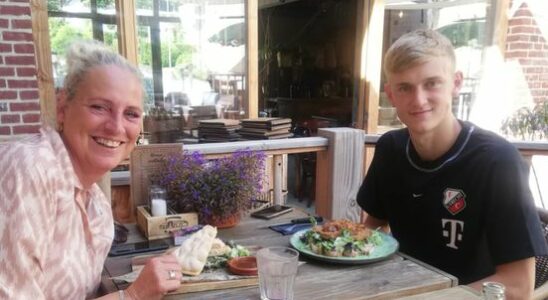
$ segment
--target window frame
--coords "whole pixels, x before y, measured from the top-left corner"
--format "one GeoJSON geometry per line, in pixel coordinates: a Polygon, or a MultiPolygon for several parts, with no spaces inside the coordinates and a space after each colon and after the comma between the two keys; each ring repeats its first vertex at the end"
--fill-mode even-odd
{"type": "MultiPolygon", "coordinates": [[[[30,2],[34,43],[37,60],[37,75],[41,111],[43,122],[54,126],[56,122],[56,102],[49,32],[47,0],[31,0],[30,2]]],[[[51,16],[60,17],[78,17],[92,20],[94,38],[100,38],[103,24],[116,24],[118,33],[118,52],[132,63],[138,66],[137,37],[137,21],[135,0],[115,0],[116,15],[108,16],[97,13],[96,7],[89,13],[54,12],[51,16]]],[[[258,117],[258,60],[249,58],[258,56],[258,6],[257,1],[245,1],[244,3],[245,8],[246,36],[247,41],[245,53],[246,57],[246,95],[244,103],[245,117],[258,117]]],[[[164,17],[158,15],[156,21],[159,30],[159,23],[166,20],[173,21],[174,17],[164,17]]],[[[160,87],[155,83],[154,91],[156,95],[163,90],[161,86],[161,71],[160,73],[160,87]]],[[[159,13],[159,0],[154,0],[154,11],[159,13]]],[[[149,22],[154,16],[141,16],[138,18],[144,18],[149,22]]]]}

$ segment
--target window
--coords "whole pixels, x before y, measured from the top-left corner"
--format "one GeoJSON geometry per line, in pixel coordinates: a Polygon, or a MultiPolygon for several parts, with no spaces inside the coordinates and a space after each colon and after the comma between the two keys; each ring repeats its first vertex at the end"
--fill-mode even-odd
{"type": "MultiPolygon", "coordinates": [[[[546,43],[548,31],[541,26],[546,23],[548,4],[542,4],[537,1],[514,1],[511,7],[500,7],[501,2],[490,0],[466,1],[404,1],[395,0],[386,2],[383,53],[401,35],[414,29],[422,27],[432,28],[448,37],[455,48],[457,59],[457,69],[463,72],[465,81],[458,98],[454,99],[453,111],[459,119],[472,121],[480,126],[511,138],[526,139],[547,139],[546,134],[539,130],[529,136],[521,135],[518,129],[512,130],[506,123],[521,110],[532,112],[544,109],[544,115],[536,117],[546,116],[548,97],[548,86],[542,84],[542,72],[548,71],[541,66],[548,64],[548,50],[546,43]],[[500,22],[496,14],[509,14],[509,22],[500,22]],[[506,36],[499,34],[507,32],[506,36]]],[[[379,130],[383,131],[401,125],[383,92],[379,102],[379,130]]]]}
{"type": "MultiPolygon", "coordinates": [[[[450,39],[454,47],[457,58],[457,69],[463,72],[464,78],[464,85],[458,99],[454,99],[453,108],[454,113],[460,120],[470,120],[470,113],[472,104],[476,98],[478,83],[481,75],[482,53],[487,44],[487,30],[486,25],[488,1],[467,2],[459,5],[458,1],[443,1],[428,3],[421,1],[411,4],[399,1],[391,1],[386,4],[383,54],[385,53],[392,43],[403,34],[418,28],[433,28],[450,39]]],[[[390,128],[403,126],[397,118],[395,110],[389,103],[384,92],[382,91],[379,106],[379,129],[382,131],[390,128]]],[[[380,90],[384,84],[383,79],[380,90]]]]}
{"type": "MultiPolygon", "coordinates": [[[[484,128],[500,134],[511,140],[548,140],[548,87],[545,75],[548,71],[548,1],[512,1],[511,7],[500,7],[501,2],[493,0],[463,1],[406,1],[394,0],[386,2],[384,33],[384,53],[392,42],[404,33],[420,27],[433,28],[448,37],[454,45],[457,58],[457,68],[463,72],[465,81],[458,98],[453,100],[453,111],[459,119],[468,120],[484,128]],[[496,16],[503,14],[509,17],[507,22],[502,21],[496,16]]],[[[542,198],[548,196],[548,185],[544,184],[548,177],[547,156],[534,156],[531,160],[530,186],[538,206],[545,206],[542,198]]],[[[397,119],[395,112],[382,92],[379,103],[379,132],[402,126],[397,119]]]]}
{"type": "MultiPolygon", "coordinates": [[[[144,75],[144,87],[146,91],[145,112],[150,122],[145,121],[145,131],[153,135],[160,134],[157,129],[164,130],[166,126],[148,126],[158,120],[171,119],[169,137],[153,140],[157,142],[176,142],[185,137],[197,138],[195,130],[200,119],[209,118],[228,118],[237,119],[249,114],[247,110],[246,73],[246,7],[243,0],[135,0],[135,12],[137,19],[137,46],[139,67],[144,75]]],[[[75,39],[96,39],[116,49],[118,45],[115,0],[73,0],[71,1],[48,1],[49,23],[55,86],[61,88],[65,69],[64,56],[67,45],[75,39]]]]}
{"type": "Polygon", "coordinates": [[[94,39],[103,42],[114,49],[118,47],[116,18],[114,4],[114,0],[83,0],[79,1],[48,1],[48,7],[50,42],[52,57],[54,81],[55,87],[58,88],[62,86],[64,76],[65,68],[64,56],[68,46],[72,41],[80,39],[94,39]]]}

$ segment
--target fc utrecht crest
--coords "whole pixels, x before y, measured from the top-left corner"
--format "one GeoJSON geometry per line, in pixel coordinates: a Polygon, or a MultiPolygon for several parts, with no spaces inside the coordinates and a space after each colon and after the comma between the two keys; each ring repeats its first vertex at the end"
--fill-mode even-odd
{"type": "Polygon", "coordinates": [[[465,193],[461,190],[460,190],[448,188],[444,191],[443,195],[444,194],[443,204],[448,211],[453,215],[455,215],[460,212],[466,207],[466,203],[465,199],[466,197],[465,193]]]}

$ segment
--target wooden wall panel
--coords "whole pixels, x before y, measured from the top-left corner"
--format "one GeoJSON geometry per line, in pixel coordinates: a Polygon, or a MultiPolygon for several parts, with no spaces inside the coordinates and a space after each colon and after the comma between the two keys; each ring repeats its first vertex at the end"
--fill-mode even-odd
{"type": "Polygon", "coordinates": [[[130,194],[130,185],[124,185],[122,186],[113,186],[111,190],[111,196],[112,194],[111,203],[112,209],[114,220],[115,220],[121,223],[135,223],[136,221],[135,215],[132,212],[132,206],[130,194]]]}

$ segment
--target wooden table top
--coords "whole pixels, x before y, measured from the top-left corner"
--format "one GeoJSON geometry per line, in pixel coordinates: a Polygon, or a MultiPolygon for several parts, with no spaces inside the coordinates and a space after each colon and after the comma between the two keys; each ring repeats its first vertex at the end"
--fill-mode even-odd
{"type": "Polygon", "coordinates": [[[401,298],[401,300],[420,300],[424,299],[433,300],[478,300],[482,299],[481,294],[477,291],[472,288],[465,286],[460,285],[452,288],[438,290],[416,295],[401,298]]]}
{"type": "MultiPolygon", "coordinates": [[[[369,264],[353,265],[330,264],[301,256],[299,260],[305,262],[299,268],[294,288],[296,299],[390,299],[413,295],[450,288],[457,285],[457,279],[453,276],[402,254],[398,253],[385,260],[369,264]]],[[[283,223],[295,218],[306,216],[302,211],[295,211],[268,221],[251,218],[244,218],[240,224],[233,228],[220,230],[218,234],[223,240],[233,240],[240,245],[276,246],[275,245],[289,246],[289,236],[284,236],[268,228],[268,224],[274,224],[283,223]]],[[[164,299],[260,299],[258,286],[252,286],[190,293],[179,295],[169,295],[164,299]]],[[[106,259],[102,282],[102,287],[105,292],[112,292],[118,289],[125,288],[128,284],[116,284],[109,278],[131,272],[131,257],[125,257],[110,257],[106,259]]],[[[133,236],[130,241],[144,238],[133,236]]],[[[130,231],[136,231],[134,226],[130,231]]]]}

